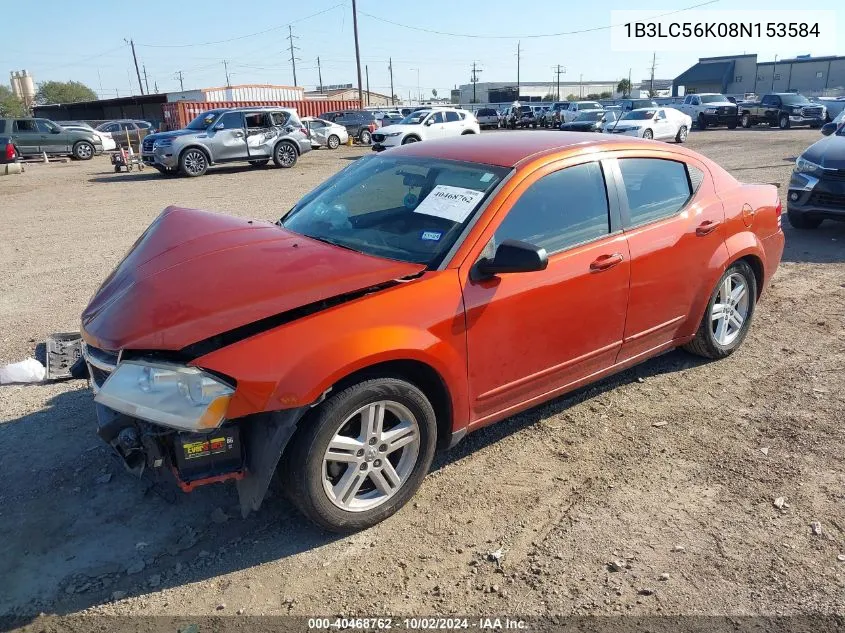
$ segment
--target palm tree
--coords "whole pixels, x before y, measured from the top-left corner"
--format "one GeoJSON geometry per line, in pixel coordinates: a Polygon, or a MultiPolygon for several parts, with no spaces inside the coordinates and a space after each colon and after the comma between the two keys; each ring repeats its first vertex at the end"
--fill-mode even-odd
{"type": "Polygon", "coordinates": [[[623,94],[624,97],[628,97],[631,93],[632,88],[631,83],[627,78],[622,78],[617,85],[617,91],[623,94]]]}

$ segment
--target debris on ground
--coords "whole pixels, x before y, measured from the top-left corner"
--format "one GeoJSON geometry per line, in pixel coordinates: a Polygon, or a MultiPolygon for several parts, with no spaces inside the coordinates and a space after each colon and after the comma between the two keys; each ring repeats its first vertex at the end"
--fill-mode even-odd
{"type": "Polygon", "coordinates": [[[837,555],[837,560],[840,562],[845,562],[845,554],[841,554],[837,555]]]}
{"type": "Polygon", "coordinates": [[[30,357],[22,361],[8,364],[0,368],[0,384],[9,384],[18,383],[18,384],[42,382],[46,375],[46,369],[39,361],[34,358],[30,357]]]}
{"type": "Polygon", "coordinates": [[[773,500],[773,504],[777,509],[781,510],[789,508],[789,504],[786,501],[786,497],[778,497],[773,500]]]}
{"type": "Polygon", "coordinates": [[[664,426],[668,425],[668,421],[659,421],[653,423],[652,426],[658,428],[664,427],[664,426]]]}
{"type": "Polygon", "coordinates": [[[655,594],[655,590],[651,588],[640,588],[637,593],[639,594],[637,595],[648,596],[655,594]]]}
{"type": "Polygon", "coordinates": [[[488,553],[487,557],[489,561],[494,562],[498,565],[500,565],[505,553],[508,550],[503,550],[501,547],[496,550],[488,553]]]}
{"type": "Polygon", "coordinates": [[[766,456],[768,456],[769,450],[769,448],[767,447],[763,447],[759,449],[761,453],[762,453],[766,456]]]}
{"type": "Polygon", "coordinates": [[[626,561],[620,559],[611,561],[606,564],[607,568],[610,572],[619,572],[623,571],[626,567],[626,561]]]}
{"type": "Polygon", "coordinates": [[[670,575],[669,574],[664,572],[659,575],[658,580],[663,581],[667,581],[670,579],[670,575]]]}
{"type": "Polygon", "coordinates": [[[810,525],[811,531],[813,535],[821,535],[822,533],[822,527],[821,523],[817,521],[813,521],[810,525]]]}
{"type": "Polygon", "coordinates": [[[685,546],[678,544],[677,544],[673,547],[673,551],[676,552],[684,552],[685,550],[685,546]]]}

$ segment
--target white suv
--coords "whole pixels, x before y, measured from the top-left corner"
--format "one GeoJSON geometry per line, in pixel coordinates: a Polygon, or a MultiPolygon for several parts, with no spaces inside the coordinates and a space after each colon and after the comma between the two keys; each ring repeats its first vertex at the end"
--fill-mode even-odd
{"type": "Polygon", "coordinates": [[[381,151],[390,147],[432,139],[480,133],[479,124],[471,112],[453,108],[439,108],[433,109],[426,109],[413,112],[399,123],[380,128],[372,136],[373,143],[372,150],[381,151]]]}

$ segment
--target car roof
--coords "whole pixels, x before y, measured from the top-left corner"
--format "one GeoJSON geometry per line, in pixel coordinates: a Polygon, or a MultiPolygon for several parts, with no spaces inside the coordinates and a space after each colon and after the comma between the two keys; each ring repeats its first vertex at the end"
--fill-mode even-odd
{"type": "MultiPolygon", "coordinates": [[[[646,145],[652,150],[657,145],[665,149],[665,144],[630,137],[622,139],[615,135],[599,135],[587,132],[572,132],[564,135],[557,131],[518,131],[505,134],[482,134],[459,136],[429,140],[423,143],[415,143],[399,146],[390,150],[390,156],[406,156],[436,158],[508,167],[515,167],[528,159],[545,154],[554,154],[566,150],[597,148],[616,149],[646,145]]],[[[689,155],[689,151],[679,147],[672,146],[672,151],[689,155]]]]}

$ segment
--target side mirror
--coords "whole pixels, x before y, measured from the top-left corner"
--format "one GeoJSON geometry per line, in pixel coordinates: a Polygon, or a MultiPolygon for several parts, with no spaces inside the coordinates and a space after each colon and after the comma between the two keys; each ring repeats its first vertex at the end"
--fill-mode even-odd
{"type": "Polygon", "coordinates": [[[481,279],[499,274],[510,273],[530,272],[545,270],[548,264],[548,256],[545,249],[519,240],[505,240],[498,246],[495,254],[492,259],[487,258],[479,260],[474,267],[475,279],[481,279]]]}
{"type": "Polygon", "coordinates": [[[833,122],[829,122],[822,126],[821,131],[822,135],[828,136],[832,135],[836,131],[838,124],[833,122]]]}
{"type": "Polygon", "coordinates": [[[425,126],[429,126],[433,125],[435,119],[431,118],[427,120],[426,121],[424,124],[425,126]]]}
{"type": "Polygon", "coordinates": [[[58,128],[51,128],[51,133],[54,134],[58,134],[62,132],[62,129],[58,128]]]}
{"type": "Polygon", "coordinates": [[[213,130],[218,131],[225,129],[225,126],[221,123],[217,123],[213,128],[213,130]]]}

